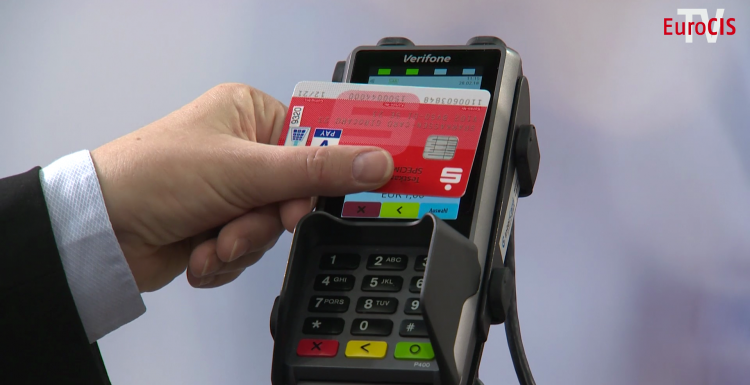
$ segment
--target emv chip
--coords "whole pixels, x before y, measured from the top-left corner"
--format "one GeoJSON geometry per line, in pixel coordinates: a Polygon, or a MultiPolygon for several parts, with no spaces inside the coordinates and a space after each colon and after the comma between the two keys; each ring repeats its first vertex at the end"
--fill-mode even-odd
{"type": "Polygon", "coordinates": [[[438,135],[428,136],[423,154],[423,159],[444,160],[452,160],[455,154],[458,142],[458,137],[454,136],[438,135]]]}

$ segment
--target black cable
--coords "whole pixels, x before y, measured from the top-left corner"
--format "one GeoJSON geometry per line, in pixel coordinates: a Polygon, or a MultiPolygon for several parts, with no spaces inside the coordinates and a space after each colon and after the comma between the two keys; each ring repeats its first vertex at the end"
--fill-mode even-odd
{"type": "MultiPolygon", "coordinates": [[[[505,324],[506,334],[509,348],[513,363],[520,385],[536,385],[528,363],[522,340],[517,308],[516,291],[514,287],[512,300],[506,315],[505,324]]],[[[515,260],[514,224],[511,232],[504,265],[507,267],[515,278],[515,260]]]]}

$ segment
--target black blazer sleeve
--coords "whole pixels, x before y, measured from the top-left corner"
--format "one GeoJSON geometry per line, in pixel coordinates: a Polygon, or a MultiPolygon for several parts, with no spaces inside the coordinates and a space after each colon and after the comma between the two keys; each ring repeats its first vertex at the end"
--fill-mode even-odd
{"type": "Polygon", "coordinates": [[[38,167],[25,173],[0,180],[0,383],[17,384],[110,384],[97,343],[89,344],[68,285],[55,241],[42,189],[38,167]]]}

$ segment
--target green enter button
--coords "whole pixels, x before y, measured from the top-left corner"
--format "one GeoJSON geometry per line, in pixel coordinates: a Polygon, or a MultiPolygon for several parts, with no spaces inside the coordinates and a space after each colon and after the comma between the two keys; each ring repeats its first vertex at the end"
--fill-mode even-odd
{"type": "Polygon", "coordinates": [[[380,216],[382,218],[417,218],[419,213],[419,203],[406,203],[388,202],[384,202],[381,207],[380,216]]]}
{"type": "Polygon", "coordinates": [[[430,343],[403,342],[399,342],[396,346],[394,356],[396,359],[409,360],[432,360],[434,357],[434,352],[430,343]]]}

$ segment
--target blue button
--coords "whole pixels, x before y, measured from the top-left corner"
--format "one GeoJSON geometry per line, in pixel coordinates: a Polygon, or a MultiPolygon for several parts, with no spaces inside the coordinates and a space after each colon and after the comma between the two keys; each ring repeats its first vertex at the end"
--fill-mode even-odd
{"type": "Polygon", "coordinates": [[[431,213],[437,217],[443,219],[457,219],[459,204],[441,203],[423,203],[420,205],[420,209],[419,216],[420,218],[426,214],[431,213]]]}

